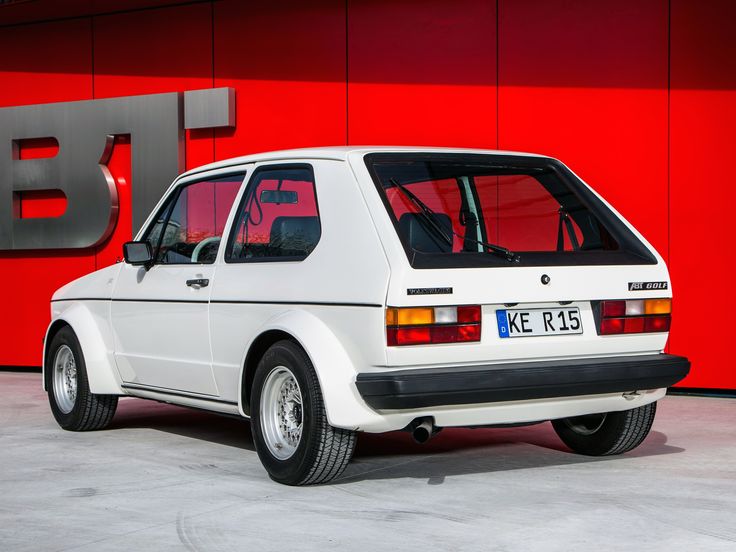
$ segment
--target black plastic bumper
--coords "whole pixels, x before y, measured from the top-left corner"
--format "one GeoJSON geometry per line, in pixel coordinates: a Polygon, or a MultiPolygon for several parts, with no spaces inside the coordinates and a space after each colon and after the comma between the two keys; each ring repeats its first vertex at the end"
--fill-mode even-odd
{"type": "Polygon", "coordinates": [[[507,401],[590,395],[662,388],[668,387],[683,379],[689,373],[690,363],[687,358],[664,354],[536,362],[393,371],[385,373],[359,374],[356,382],[358,390],[367,404],[376,409],[405,409],[444,405],[473,404],[507,401]]]}

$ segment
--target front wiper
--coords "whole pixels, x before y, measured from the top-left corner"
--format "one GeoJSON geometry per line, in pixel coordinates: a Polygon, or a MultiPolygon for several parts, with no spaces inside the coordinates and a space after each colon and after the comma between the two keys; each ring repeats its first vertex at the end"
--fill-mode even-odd
{"type": "MultiPolygon", "coordinates": [[[[452,246],[452,236],[448,236],[435,220],[436,213],[404,185],[399,182],[394,178],[390,178],[388,182],[396,187],[417,206],[424,220],[429,224],[431,229],[447,243],[452,246]]],[[[501,246],[469,237],[462,236],[450,228],[451,234],[461,239],[470,241],[486,248],[487,252],[500,256],[511,262],[519,262],[520,258],[519,255],[501,246]]]]}

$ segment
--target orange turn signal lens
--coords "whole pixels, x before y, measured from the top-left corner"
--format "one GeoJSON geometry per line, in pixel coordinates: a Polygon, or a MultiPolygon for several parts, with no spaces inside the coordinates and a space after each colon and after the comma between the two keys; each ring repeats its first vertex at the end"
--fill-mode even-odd
{"type": "Polygon", "coordinates": [[[644,301],[644,314],[648,315],[657,314],[671,314],[671,299],[648,299],[644,301]]]}
{"type": "Polygon", "coordinates": [[[386,312],[386,322],[387,326],[427,325],[435,323],[434,316],[434,308],[389,308],[386,312]]]}

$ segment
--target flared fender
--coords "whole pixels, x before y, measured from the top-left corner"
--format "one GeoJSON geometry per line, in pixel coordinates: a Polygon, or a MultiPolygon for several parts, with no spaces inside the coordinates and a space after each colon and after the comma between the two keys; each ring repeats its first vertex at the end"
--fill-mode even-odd
{"type": "Polygon", "coordinates": [[[55,316],[48,328],[44,341],[44,357],[43,361],[44,389],[46,389],[46,371],[50,368],[46,366],[47,348],[50,343],[50,337],[64,325],[71,326],[79,341],[86,364],[88,380],[91,392],[95,394],[108,394],[123,395],[113,357],[113,340],[109,326],[109,314],[110,304],[107,300],[93,303],[70,301],[59,314],[55,316]]]}
{"type": "MultiPolygon", "coordinates": [[[[246,358],[251,346],[266,332],[277,330],[290,335],[300,344],[310,358],[314,366],[320,383],[329,422],[333,426],[348,429],[359,429],[365,425],[380,422],[381,417],[365,404],[359,394],[355,385],[355,379],[358,371],[342,344],[326,324],[313,314],[303,310],[294,309],[280,314],[266,322],[246,349],[241,366],[241,382],[246,376],[246,358]]],[[[241,413],[245,414],[242,395],[239,402],[241,413]]]]}

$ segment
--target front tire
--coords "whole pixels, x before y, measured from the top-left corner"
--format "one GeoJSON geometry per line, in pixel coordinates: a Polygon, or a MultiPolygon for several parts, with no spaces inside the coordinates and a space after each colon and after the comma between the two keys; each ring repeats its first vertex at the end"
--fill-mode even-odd
{"type": "Polygon", "coordinates": [[[336,428],[329,424],[317,375],[309,358],[303,350],[292,341],[284,340],[276,343],[267,350],[257,366],[252,387],[251,404],[252,431],[256,450],[263,465],[273,480],[288,485],[303,485],[325,483],[339,476],[347,466],[355,449],[356,435],[354,431],[336,428]]]}
{"type": "Polygon", "coordinates": [[[552,421],[552,425],[560,438],[569,448],[578,453],[591,456],[598,456],[622,454],[631,450],[640,445],[650,432],[656,411],[656,401],[643,406],[626,411],[587,415],[568,418],[552,421]]]}
{"type": "Polygon", "coordinates": [[[78,339],[71,327],[67,326],[57,332],[52,339],[46,353],[46,386],[51,410],[57,422],[63,429],[73,431],[86,431],[102,429],[109,425],[115,413],[119,397],[112,395],[102,395],[90,393],[85,361],[78,339]]]}

